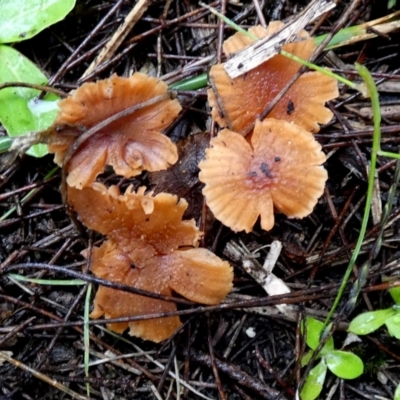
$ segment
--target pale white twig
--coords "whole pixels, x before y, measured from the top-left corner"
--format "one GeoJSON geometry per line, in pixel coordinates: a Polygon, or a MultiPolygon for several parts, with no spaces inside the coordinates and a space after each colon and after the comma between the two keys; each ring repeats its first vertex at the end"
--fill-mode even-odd
{"type": "Polygon", "coordinates": [[[254,43],[240,51],[224,64],[224,67],[229,76],[233,79],[255,68],[280,52],[282,46],[287,43],[294,41],[297,35],[305,26],[336,6],[335,2],[328,0],[313,0],[307,7],[280,30],[272,35],[263,38],[254,42],[254,43]]]}
{"type": "Polygon", "coordinates": [[[116,31],[97,57],[93,61],[84,73],[81,78],[81,79],[85,77],[91,73],[98,65],[110,59],[117,49],[122,42],[142,16],[147,9],[151,2],[148,0],[139,0],[130,12],[125,18],[123,23],[116,31]]]}
{"type": "MultiPolygon", "coordinates": [[[[272,271],[279,257],[282,247],[281,241],[273,241],[270,246],[270,250],[261,269],[251,258],[246,257],[249,252],[242,244],[242,248],[233,242],[229,242],[226,247],[224,253],[237,260],[241,260],[245,270],[256,282],[260,284],[269,295],[278,295],[288,293],[290,293],[290,288],[279,278],[272,273],[272,271]]],[[[295,320],[297,313],[292,305],[279,304],[275,306],[279,311],[290,319],[295,320]]]]}
{"type": "Polygon", "coordinates": [[[163,400],[160,394],[157,389],[153,384],[154,383],[150,383],[150,388],[152,391],[157,400],[163,400]]]}
{"type": "Polygon", "coordinates": [[[176,388],[177,392],[176,396],[177,400],[180,400],[180,389],[181,391],[180,382],[180,376],[178,364],[176,356],[174,358],[174,364],[176,375],[176,388]]]}

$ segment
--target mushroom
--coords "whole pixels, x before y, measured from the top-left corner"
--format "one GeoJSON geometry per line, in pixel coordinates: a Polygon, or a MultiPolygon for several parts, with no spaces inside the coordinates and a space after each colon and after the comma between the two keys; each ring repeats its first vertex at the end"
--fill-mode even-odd
{"type": "Polygon", "coordinates": [[[274,224],[274,209],[285,214],[290,218],[302,218],[310,214],[323,192],[328,173],[321,165],[326,159],[320,145],[310,133],[295,124],[270,118],[261,122],[257,120],[250,142],[238,133],[224,129],[210,143],[212,147],[206,150],[206,158],[199,163],[200,171],[199,178],[205,185],[203,192],[207,204],[217,219],[234,231],[244,230],[250,232],[258,217],[261,216],[261,227],[265,230],[271,230],[274,224]]]}
{"type": "MultiPolygon", "coordinates": [[[[160,193],[154,196],[152,192],[146,194],[143,186],[135,192],[130,185],[122,196],[117,186],[112,186],[108,189],[100,183],[94,183],[83,189],[69,188],[69,201],[83,223],[89,227],[107,235],[108,239],[99,247],[95,247],[91,256],[91,270],[98,277],[160,294],[171,295],[173,290],[190,300],[207,304],[218,304],[231,291],[233,275],[231,266],[206,249],[196,248],[202,234],[195,225],[194,220],[181,220],[188,203],[183,199],[177,201],[177,196],[165,193],[160,193]]],[[[145,297],[100,286],[94,301],[95,306],[91,316],[96,319],[103,315],[108,318],[172,311],[176,310],[175,303],[145,297]]],[[[180,325],[179,317],[168,317],[126,323],[110,324],[110,329],[121,332],[129,327],[131,335],[158,342],[170,337],[180,325]]]]}
{"type": "MultiPolygon", "coordinates": [[[[148,266],[132,262],[131,257],[121,250],[114,241],[107,240],[101,246],[92,248],[91,263],[91,270],[98,277],[118,283],[122,283],[160,294],[171,296],[171,291],[167,285],[166,278],[155,265],[148,266]]],[[[94,308],[89,317],[97,319],[103,316],[107,319],[156,313],[176,311],[175,303],[137,295],[105,287],[100,285],[96,293],[94,301],[94,308]]],[[[112,323],[108,324],[108,328],[117,333],[122,333],[129,327],[131,335],[158,342],[169,338],[181,325],[179,317],[160,318],[130,322],[112,323]]]]}
{"type": "MultiPolygon", "coordinates": [[[[176,147],[167,136],[160,133],[168,127],[180,112],[181,107],[177,99],[165,98],[150,105],[141,108],[108,124],[86,140],[76,151],[67,166],[68,177],[66,183],[80,189],[93,182],[98,174],[102,173],[106,165],[111,165],[117,174],[130,177],[140,174],[143,170],[154,171],[162,170],[175,163],[178,157],[176,147]]],[[[85,83],[68,97],[59,103],[60,111],[54,125],[54,129],[49,138],[49,151],[55,154],[55,162],[59,165],[63,164],[64,157],[70,145],[84,132],[122,111],[128,108],[167,94],[167,85],[161,81],[141,73],[135,73],[129,78],[124,78],[114,75],[110,78],[93,83],[85,83]]]]}
{"type": "MultiPolygon", "coordinates": [[[[209,76],[213,89],[208,90],[208,98],[212,112],[213,119],[222,127],[226,127],[245,136],[250,132],[256,119],[261,115],[268,105],[285,86],[300,68],[300,64],[281,55],[277,55],[239,78],[231,79],[226,72],[223,64],[214,65],[211,69],[209,76]]],[[[325,102],[338,97],[338,90],[336,80],[319,72],[309,72],[302,74],[271,111],[267,117],[293,122],[310,132],[315,133],[319,131],[319,124],[329,123],[333,113],[324,106],[325,102]]],[[[282,49],[304,59],[308,59],[316,48],[315,41],[303,30],[299,35],[299,41],[284,45],[282,49]]],[[[251,43],[252,39],[241,33],[237,33],[224,42],[224,50],[227,56],[245,47],[251,43]]],[[[260,26],[250,28],[249,32],[255,36],[261,38],[274,33],[282,27],[282,22],[276,21],[270,23],[266,30],[260,26]]]]}

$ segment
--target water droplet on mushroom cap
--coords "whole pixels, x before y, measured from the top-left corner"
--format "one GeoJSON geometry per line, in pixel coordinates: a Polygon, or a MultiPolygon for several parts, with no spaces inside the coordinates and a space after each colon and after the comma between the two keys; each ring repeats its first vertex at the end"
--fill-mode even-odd
{"type": "MultiPolygon", "coordinates": [[[[246,74],[232,80],[225,71],[223,64],[214,65],[210,71],[210,78],[217,93],[210,89],[208,93],[209,102],[212,109],[212,118],[222,127],[229,127],[234,131],[243,135],[247,134],[256,120],[301,67],[299,63],[280,55],[275,56],[246,74]]],[[[280,119],[294,123],[313,133],[319,132],[319,124],[328,123],[332,117],[332,112],[324,106],[325,102],[338,97],[338,90],[336,80],[319,72],[308,72],[301,75],[268,115],[267,118],[280,119]]],[[[286,51],[304,59],[308,59],[316,48],[315,42],[304,32],[300,35],[305,40],[287,44],[282,47],[286,51]]],[[[237,33],[225,42],[224,49],[228,54],[235,52],[252,43],[251,39],[241,33],[237,33]]],[[[273,22],[265,29],[259,26],[250,28],[250,32],[260,38],[273,33],[281,28],[282,22],[273,22]]]]}

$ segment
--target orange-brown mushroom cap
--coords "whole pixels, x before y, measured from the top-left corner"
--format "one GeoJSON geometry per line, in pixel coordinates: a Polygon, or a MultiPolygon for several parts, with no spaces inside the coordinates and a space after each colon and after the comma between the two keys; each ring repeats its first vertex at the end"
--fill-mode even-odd
{"type": "Polygon", "coordinates": [[[273,119],[267,119],[261,122],[257,120],[250,144],[239,134],[225,129],[211,140],[211,148],[206,150],[206,158],[199,165],[201,171],[198,178],[205,184],[203,191],[207,204],[217,219],[233,230],[250,232],[258,217],[261,216],[261,227],[269,231],[274,225],[273,207],[290,217],[302,218],[310,214],[323,192],[328,173],[321,165],[326,159],[319,144],[310,133],[292,123],[273,119]]]}
{"type": "MultiPolygon", "coordinates": [[[[93,182],[97,175],[103,172],[106,165],[111,165],[116,173],[128,177],[138,175],[142,170],[156,171],[164,169],[177,161],[177,149],[167,136],[159,133],[169,126],[179,113],[181,109],[178,100],[168,98],[140,109],[129,115],[112,122],[85,141],[75,153],[68,166],[69,173],[67,181],[70,186],[81,188],[93,182]]],[[[63,129],[58,133],[56,128],[49,138],[49,151],[55,153],[55,160],[60,166],[68,148],[77,137],[80,130],[89,129],[110,117],[128,108],[167,93],[167,86],[164,82],[141,73],[135,73],[129,78],[124,78],[114,75],[110,78],[93,83],[85,83],[70,96],[59,103],[60,112],[53,126],[71,126],[71,129],[63,129]]]]}
{"type": "Polygon", "coordinates": [[[141,253],[143,258],[148,258],[156,254],[167,254],[180,247],[187,246],[197,246],[201,233],[196,226],[194,220],[181,220],[187,206],[187,202],[183,199],[178,200],[177,196],[166,193],[160,193],[154,196],[151,192],[145,194],[145,187],[141,187],[136,192],[132,191],[132,186],[128,187],[122,196],[117,186],[112,186],[107,189],[103,184],[96,182],[81,190],[72,187],[68,188],[68,200],[72,208],[78,215],[80,220],[88,227],[108,236],[118,243],[120,248],[141,253]],[[132,246],[133,242],[137,246],[132,246]]]}
{"type": "MultiPolygon", "coordinates": [[[[223,300],[232,287],[232,269],[227,262],[222,260],[206,249],[175,250],[172,254],[156,256],[143,262],[135,262],[112,241],[108,240],[99,248],[93,248],[91,271],[98,277],[156,293],[170,296],[173,290],[190,300],[207,304],[217,304],[223,300]]],[[[100,286],[94,301],[94,309],[90,317],[99,318],[103,315],[107,318],[114,318],[175,311],[176,307],[175,303],[133,294],[100,286]]],[[[169,338],[181,325],[179,317],[160,318],[122,323],[115,323],[109,324],[109,328],[120,333],[129,327],[131,335],[158,342],[169,338]]]]}
{"type": "MultiPolygon", "coordinates": [[[[97,277],[128,285],[155,293],[171,296],[172,293],[167,284],[168,276],[154,264],[141,269],[134,265],[130,257],[120,250],[115,242],[108,240],[99,248],[93,248],[91,270],[97,277]]],[[[177,311],[174,303],[137,295],[105,287],[100,285],[94,300],[94,309],[91,314],[91,318],[99,318],[103,316],[108,319],[130,316],[136,316],[155,313],[177,311]]],[[[130,334],[148,340],[159,342],[168,338],[178,329],[181,324],[178,316],[173,317],[161,318],[119,323],[112,323],[107,326],[115,332],[122,333],[129,327],[130,334]]]]}
{"type": "MultiPolygon", "coordinates": [[[[91,270],[98,277],[160,294],[169,295],[174,291],[191,300],[207,304],[217,304],[231,291],[233,274],[229,264],[205,249],[192,248],[198,245],[201,233],[195,225],[194,220],[181,220],[188,203],[183,199],[178,201],[177,196],[165,193],[154,195],[150,192],[146,194],[144,186],[135,192],[129,186],[123,196],[115,185],[108,189],[100,183],[95,182],[81,190],[72,187],[68,188],[68,197],[71,205],[85,225],[107,235],[109,239],[99,248],[94,248],[91,258],[91,270]]],[[[103,315],[108,318],[172,311],[177,310],[174,303],[153,299],[100,286],[95,298],[95,307],[91,317],[98,318],[103,315]]],[[[110,324],[110,328],[118,332],[122,332],[129,327],[132,335],[157,342],[170,337],[180,325],[179,317],[169,317],[126,323],[110,324]]]]}
{"type": "MultiPolygon", "coordinates": [[[[212,118],[222,127],[228,127],[234,131],[244,135],[248,134],[255,121],[300,68],[300,64],[281,55],[277,55],[245,74],[234,79],[229,78],[222,63],[215,65],[211,68],[209,76],[218,95],[218,97],[211,88],[208,92],[209,103],[212,109],[212,118]]],[[[319,124],[328,123],[332,117],[332,112],[324,106],[325,102],[338,97],[338,90],[336,80],[319,72],[307,72],[299,77],[299,78],[266,117],[293,122],[314,134],[319,131],[319,124]]],[[[299,36],[304,40],[283,45],[283,49],[303,59],[308,59],[316,48],[315,42],[303,31],[299,36]]],[[[252,39],[240,33],[236,33],[224,43],[224,50],[228,54],[238,51],[251,43],[252,39]]],[[[259,26],[250,28],[250,32],[258,38],[262,38],[275,32],[283,26],[281,22],[273,22],[265,29],[259,26]]]]}

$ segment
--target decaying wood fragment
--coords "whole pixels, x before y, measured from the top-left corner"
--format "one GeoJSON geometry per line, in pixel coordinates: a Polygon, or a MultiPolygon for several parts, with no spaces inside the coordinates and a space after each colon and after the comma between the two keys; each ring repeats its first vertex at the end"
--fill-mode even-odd
{"type": "MultiPolygon", "coordinates": [[[[282,243],[278,241],[273,241],[270,246],[270,250],[265,260],[264,264],[261,269],[260,266],[250,258],[246,257],[247,249],[242,248],[233,242],[228,243],[225,250],[229,253],[229,255],[241,260],[243,266],[246,271],[256,282],[260,284],[267,293],[272,296],[290,293],[290,288],[279,278],[272,273],[272,271],[279,257],[282,247],[282,243]]],[[[281,304],[276,306],[277,309],[291,320],[295,320],[297,315],[296,311],[292,305],[281,304]]]]}
{"type": "Polygon", "coordinates": [[[238,53],[225,63],[224,67],[229,76],[233,79],[257,67],[280,52],[282,45],[290,42],[296,39],[296,35],[308,24],[326,12],[334,8],[336,5],[332,0],[314,0],[306,8],[274,35],[258,40],[238,53]]]}
{"type": "MultiPolygon", "coordinates": [[[[381,105],[380,109],[382,118],[383,117],[393,121],[400,121],[400,105],[395,104],[391,105],[386,105],[388,106],[381,105]]],[[[359,111],[360,115],[365,118],[370,119],[374,118],[373,117],[373,112],[372,107],[362,107],[359,111]]]]}

